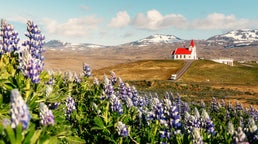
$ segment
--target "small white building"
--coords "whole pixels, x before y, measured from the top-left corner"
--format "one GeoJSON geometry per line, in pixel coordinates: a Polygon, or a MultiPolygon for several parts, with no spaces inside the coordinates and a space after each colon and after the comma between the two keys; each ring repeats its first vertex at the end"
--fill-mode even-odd
{"type": "Polygon", "coordinates": [[[176,50],[171,51],[171,58],[175,60],[193,60],[197,59],[196,48],[195,43],[194,45],[194,40],[191,40],[190,45],[188,48],[184,48],[180,47],[181,48],[176,48],[176,50]]]}
{"type": "Polygon", "coordinates": [[[235,65],[233,63],[233,59],[227,58],[221,58],[217,59],[212,59],[210,60],[218,63],[226,64],[231,66],[235,65]]]}

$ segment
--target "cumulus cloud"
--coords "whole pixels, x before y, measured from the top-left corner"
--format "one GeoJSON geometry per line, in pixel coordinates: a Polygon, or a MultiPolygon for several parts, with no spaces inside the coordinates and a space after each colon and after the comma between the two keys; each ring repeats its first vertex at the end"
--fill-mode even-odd
{"type": "Polygon", "coordinates": [[[130,17],[126,11],[119,11],[116,15],[116,17],[112,18],[111,22],[109,24],[110,27],[114,27],[118,28],[127,26],[128,25],[130,21],[130,17]]]}
{"type": "Polygon", "coordinates": [[[245,19],[238,19],[233,15],[226,15],[219,13],[211,13],[213,14],[209,14],[206,18],[200,19],[198,19],[194,20],[191,24],[189,21],[190,28],[201,29],[207,30],[211,29],[229,29],[242,28],[249,27],[251,23],[250,22],[249,20],[245,19]]]}
{"type": "Polygon", "coordinates": [[[154,10],[147,11],[146,14],[140,13],[136,15],[136,16],[131,23],[133,25],[137,27],[142,29],[153,30],[158,30],[166,28],[186,29],[201,30],[224,30],[242,28],[249,28],[257,26],[258,20],[242,19],[238,18],[233,15],[227,15],[220,13],[214,13],[210,14],[206,17],[190,20],[188,19],[184,16],[180,14],[173,14],[173,13],[166,15],[162,15],[159,11],[154,9],[154,10]]]}
{"type": "Polygon", "coordinates": [[[136,16],[132,23],[136,26],[140,28],[152,30],[156,30],[165,28],[170,27],[181,27],[186,24],[186,18],[183,16],[179,14],[174,14],[164,15],[164,16],[158,11],[154,9],[155,10],[152,10],[148,11],[146,15],[145,15],[141,13],[136,16]]]}
{"type": "Polygon", "coordinates": [[[59,23],[55,20],[51,19],[44,19],[43,21],[45,28],[46,31],[51,34],[66,36],[87,36],[92,30],[97,29],[98,25],[101,21],[101,20],[96,18],[93,16],[87,16],[89,17],[85,17],[73,18],[69,19],[64,23],[59,23]]]}

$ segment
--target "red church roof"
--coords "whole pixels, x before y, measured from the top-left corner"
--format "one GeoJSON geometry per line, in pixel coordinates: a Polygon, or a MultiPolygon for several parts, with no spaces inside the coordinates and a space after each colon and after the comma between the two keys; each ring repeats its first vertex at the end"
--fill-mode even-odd
{"type": "Polygon", "coordinates": [[[190,45],[190,46],[194,47],[195,46],[194,41],[195,40],[191,40],[190,45]]]}
{"type": "Polygon", "coordinates": [[[177,48],[174,52],[174,54],[190,54],[193,52],[191,51],[187,48],[177,48]]]}
{"type": "MultiPolygon", "coordinates": [[[[190,48],[178,48],[170,53],[173,55],[178,54],[183,54],[184,55],[188,54],[188,55],[192,53],[193,52],[188,49],[190,48]]],[[[195,47],[194,40],[191,40],[190,45],[190,47],[195,47]]]]}

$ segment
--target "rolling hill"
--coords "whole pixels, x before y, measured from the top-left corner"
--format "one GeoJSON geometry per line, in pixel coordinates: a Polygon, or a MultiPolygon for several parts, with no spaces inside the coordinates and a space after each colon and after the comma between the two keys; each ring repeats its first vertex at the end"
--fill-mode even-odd
{"type": "MultiPolygon", "coordinates": [[[[258,83],[258,64],[245,64],[235,63],[234,67],[222,64],[207,60],[197,60],[192,63],[191,67],[187,71],[179,80],[179,82],[192,82],[205,83],[207,82],[215,84],[227,84],[254,85],[258,83]]],[[[118,76],[125,80],[130,80],[128,81],[135,80],[168,80],[171,74],[175,73],[183,67],[185,61],[161,60],[140,60],[140,61],[125,63],[112,66],[96,70],[93,71],[93,74],[100,78],[104,74],[109,75],[109,71],[114,71],[118,76]]]]}

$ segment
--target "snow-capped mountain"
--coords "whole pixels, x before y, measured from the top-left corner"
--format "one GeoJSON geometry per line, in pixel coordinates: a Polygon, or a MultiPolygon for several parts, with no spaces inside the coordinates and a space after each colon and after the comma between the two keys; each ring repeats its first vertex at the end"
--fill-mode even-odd
{"type": "Polygon", "coordinates": [[[62,50],[66,49],[73,50],[82,50],[86,48],[102,48],[106,47],[106,46],[95,44],[85,43],[75,44],[64,42],[57,40],[51,40],[47,42],[43,45],[46,47],[50,49],[51,50],[55,50],[59,49],[62,50]]]}
{"type": "Polygon", "coordinates": [[[63,42],[59,40],[51,40],[47,42],[43,45],[46,47],[49,47],[54,48],[63,47],[67,45],[71,45],[69,43],[63,42]]]}
{"type": "Polygon", "coordinates": [[[228,32],[224,34],[213,36],[206,40],[209,42],[215,42],[219,44],[224,45],[226,47],[238,47],[254,45],[258,45],[258,29],[252,30],[254,29],[241,29],[239,30],[233,30],[228,32]]]}
{"type": "Polygon", "coordinates": [[[130,46],[145,46],[153,44],[159,44],[170,43],[179,42],[183,41],[183,40],[173,35],[169,35],[155,34],[156,35],[152,35],[142,39],[135,41],[129,43],[130,46]]]}

